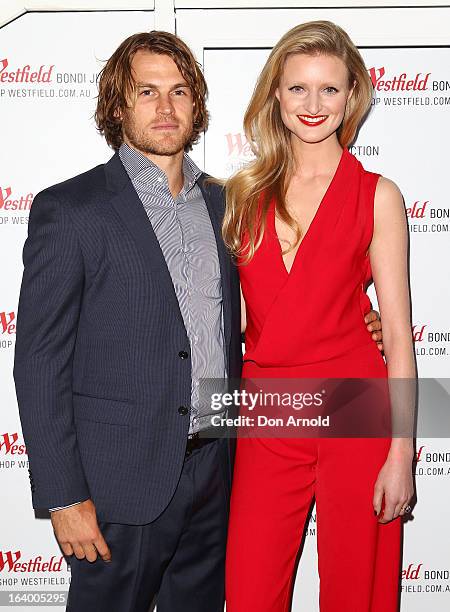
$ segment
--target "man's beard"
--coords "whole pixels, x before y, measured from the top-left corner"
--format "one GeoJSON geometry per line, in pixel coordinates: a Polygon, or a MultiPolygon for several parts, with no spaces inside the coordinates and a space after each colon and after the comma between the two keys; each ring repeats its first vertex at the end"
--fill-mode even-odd
{"type": "MultiPolygon", "coordinates": [[[[139,129],[136,124],[134,117],[129,113],[123,113],[122,127],[124,136],[133,147],[143,153],[164,156],[171,156],[183,151],[192,138],[192,126],[184,129],[181,133],[177,132],[176,134],[166,133],[163,139],[159,140],[153,137],[144,129],[139,129]]],[[[165,121],[171,121],[166,118],[161,120],[161,124],[165,121]]]]}

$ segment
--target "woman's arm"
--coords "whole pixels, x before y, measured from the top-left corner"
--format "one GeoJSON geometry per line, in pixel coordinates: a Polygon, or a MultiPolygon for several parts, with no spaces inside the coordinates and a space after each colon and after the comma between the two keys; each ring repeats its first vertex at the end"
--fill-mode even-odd
{"type": "Polygon", "coordinates": [[[403,513],[401,509],[410,499],[413,493],[412,476],[413,443],[412,432],[415,404],[415,384],[416,372],[411,329],[409,284],[408,279],[408,231],[403,199],[398,187],[390,180],[381,177],[378,182],[375,196],[374,213],[374,231],[369,253],[374,282],[383,323],[383,342],[390,383],[393,427],[394,432],[402,431],[410,432],[403,437],[393,437],[387,460],[381,471],[375,488],[374,507],[379,515],[383,494],[385,497],[385,505],[383,523],[403,513]]]}

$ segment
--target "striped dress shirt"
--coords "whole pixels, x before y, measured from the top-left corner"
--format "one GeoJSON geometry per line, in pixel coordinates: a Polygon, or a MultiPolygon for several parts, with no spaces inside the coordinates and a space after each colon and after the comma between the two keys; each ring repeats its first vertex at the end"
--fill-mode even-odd
{"type": "Polygon", "coordinates": [[[165,173],[141,153],[124,143],[119,150],[119,156],[142,203],[158,240],[170,274],[190,343],[192,376],[190,422],[189,433],[207,430],[211,425],[211,409],[206,390],[214,388],[211,378],[218,381],[215,391],[220,388],[220,382],[227,377],[223,323],[221,276],[215,236],[205,201],[197,181],[202,173],[188,155],[184,154],[183,165],[184,184],[181,192],[174,198],[171,193],[165,173]]]}

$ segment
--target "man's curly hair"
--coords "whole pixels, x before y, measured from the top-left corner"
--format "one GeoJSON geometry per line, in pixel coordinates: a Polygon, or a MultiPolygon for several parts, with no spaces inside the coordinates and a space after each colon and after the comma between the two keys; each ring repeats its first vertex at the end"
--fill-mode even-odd
{"type": "Polygon", "coordinates": [[[193,129],[192,136],[184,149],[189,150],[198,140],[201,133],[207,129],[209,116],[206,109],[207,87],[202,71],[189,48],[179,37],[167,32],[154,30],[148,33],[141,33],[135,34],[123,41],[104,66],[99,75],[99,89],[95,119],[99,132],[104,135],[108,145],[117,150],[123,142],[121,112],[128,108],[132,107],[136,98],[136,84],[133,77],[131,65],[133,58],[137,51],[144,50],[157,54],[170,56],[173,60],[192,91],[194,107],[193,129]]]}

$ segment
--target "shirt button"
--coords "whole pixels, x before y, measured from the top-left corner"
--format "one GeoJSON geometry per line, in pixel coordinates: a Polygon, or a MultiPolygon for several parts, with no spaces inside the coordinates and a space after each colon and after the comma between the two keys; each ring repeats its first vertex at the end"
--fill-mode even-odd
{"type": "Polygon", "coordinates": [[[178,355],[180,358],[180,359],[184,360],[188,358],[188,353],[185,351],[180,351],[178,354],[178,355]]]}
{"type": "Polygon", "coordinates": [[[188,412],[188,408],[185,406],[180,406],[178,409],[178,413],[181,415],[186,415],[188,412]]]}

